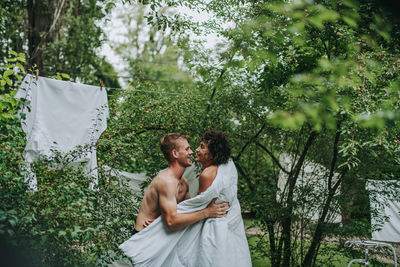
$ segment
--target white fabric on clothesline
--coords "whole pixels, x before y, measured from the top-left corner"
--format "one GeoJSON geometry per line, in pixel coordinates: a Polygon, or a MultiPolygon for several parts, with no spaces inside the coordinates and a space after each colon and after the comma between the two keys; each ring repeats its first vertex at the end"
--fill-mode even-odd
{"type": "MultiPolygon", "coordinates": [[[[108,107],[107,94],[106,90],[100,90],[100,87],[40,77],[37,81],[33,75],[28,74],[23,81],[21,87],[15,97],[25,99],[26,101],[20,112],[26,115],[26,119],[21,119],[22,127],[27,136],[27,142],[24,153],[25,160],[29,163],[34,161],[40,156],[45,156],[49,157],[53,156],[52,150],[58,151],[64,154],[70,152],[80,146],[88,146],[89,149],[73,162],[86,162],[85,168],[90,175],[95,178],[95,182],[90,185],[93,190],[97,182],[97,161],[95,144],[104,130],[107,128],[107,119],[109,115],[108,107]]],[[[29,179],[30,189],[37,190],[37,185],[36,178],[33,173],[29,179]]]]}
{"type": "Polygon", "coordinates": [[[370,194],[370,204],[372,209],[378,212],[377,215],[374,211],[371,215],[371,223],[373,227],[380,226],[379,229],[372,232],[372,240],[400,243],[400,194],[396,188],[393,188],[395,184],[400,189],[400,182],[395,180],[380,181],[372,180],[367,180],[366,188],[370,194]],[[384,194],[391,194],[395,193],[395,198],[389,198],[384,194]],[[388,192],[392,187],[392,192],[388,192]],[[386,216],[387,220],[384,219],[386,216]]]}
{"type": "Polygon", "coordinates": [[[178,204],[178,213],[187,213],[196,211],[205,208],[213,198],[218,197],[217,203],[225,201],[229,202],[231,206],[226,216],[222,218],[210,218],[176,231],[169,231],[160,217],[159,217],[147,227],[120,245],[120,249],[133,261],[135,267],[156,266],[193,267],[197,266],[206,267],[251,267],[251,261],[250,254],[242,220],[240,206],[237,196],[237,174],[236,167],[231,159],[227,164],[218,165],[218,172],[216,177],[212,184],[206,191],[195,197],[184,201],[178,204]]]}

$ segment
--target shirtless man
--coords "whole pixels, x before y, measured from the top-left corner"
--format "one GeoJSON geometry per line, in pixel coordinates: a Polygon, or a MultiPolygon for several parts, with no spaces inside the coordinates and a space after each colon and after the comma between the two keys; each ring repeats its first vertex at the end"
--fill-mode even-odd
{"type": "Polygon", "coordinates": [[[135,233],[141,231],[155,219],[161,215],[165,223],[169,230],[177,230],[195,223],[203,219],[212,217],[219,218],[225,216],[229,207],[228,203],[215,204],[213,200],[205,209],[190,213],[180,214],[177,213],[177,204],[182,201],[190,197],[188,191],[188,181],[182,176],[187,166],[192,166],[191,157],[193,153],[187,140],[189,136],[178,134],[167,134],[161,140],[161,149],[169,164],[168,168],[157,175],[152,181],[145,192],[137,218],[135,228],[135,233]]]}

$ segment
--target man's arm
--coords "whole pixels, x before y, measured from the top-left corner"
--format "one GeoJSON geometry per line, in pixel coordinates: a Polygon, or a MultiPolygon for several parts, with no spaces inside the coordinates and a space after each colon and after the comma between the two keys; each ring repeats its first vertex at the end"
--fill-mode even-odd
{"type": "Polygon", "coordinates": [[[176,191],[176,183],[170,181],[166,181],[162,184],[160,184],[159,197],[159,202],[163,219],[167,226],[169,230],[177,230],[185,227],[195,223],[203,219],[210,218],[208,217],[220,218],[225,216],[226,212],[229,207],[228,203],[215,204],[215,198],[205,209],[191,213],[179,214],[177,212],[177,205],[175,193],[176,191]]]}

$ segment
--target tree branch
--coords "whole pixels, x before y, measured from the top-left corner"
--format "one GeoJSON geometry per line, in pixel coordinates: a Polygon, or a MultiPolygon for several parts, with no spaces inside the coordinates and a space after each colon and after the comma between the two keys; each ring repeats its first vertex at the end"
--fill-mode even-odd
{"type": "Polygon", "coordinates": [[[263,149],[271,158],[277,165],[279,168],[281,170],[287,174],[291,173],[285,169],[280,163],[278,159],[274,156],[272,152],[270,151],[264,146],[258,142],[256,142],[256,145],[263,149]]]}
{"type": "Polygon", "coordinates": [[[241,166],[238,162],[234,160],[236,166],[238,170],[245,179],[247,184],[248,184],[249,187],[252,192],[255,192],[255,190],[254,186],[248,176],[245,172],[241,166]]]}
{"type": "Polygon", "coordinates": [[[309,136],[305,145],[303,149],[303,151],[300,157],[295,166],[294,171],[293,178],[290,182],[289,180],[290,186],[290,188],[294,188],[294,186],[296,182],[300,172],[309,148],[314,140],[318,134],[317,132],[313,131],[312,131],[309,136]]]}
{"type": "Polygon", "coordinates": [[[252,142],[256,139],[258,138],[258,137],[261,133],[265,127],[266,126],[265,123],[264,123],[257,133],[256,134],[256,135],[249,139],[247,143],[243,146],[241,150],[236,157],[231,157],[233,158],[237,161],[239,160],[242,154],[247,147],[252,142]]]}
{"type": "Polygon", "coordinates": [[[234,51],[228,61],[225,65],[215,83],[214,86],[212,93],[208,102],[208,103],[206,111],[209,112],[211,108],[211,104],[214,97],[217,89],[217,85],[216,84],[220,81],[227,70],[228,66],[228,65],[232,60],[236,52],[237,51],[234,51]]]}
{"type": "Polygon", "coordinates": [[[294,202],[293,198],[295,185],[299,175],[306,156],[315,138],[317,137],[318,133],[314,131],[312,131],[309,136],[305,145],[304,146],[302,153],[295,166],[288,176],[288,193],[286,203],[287,203],[287,207],[284,213],[282,225],[282,236],[284,247],[283,266],[290,266],[291,252],[291,238],[292,214],[293,210],[294,202]]]}
{"type": "Polygon", "coordinates": [[[337,122],[337,124],[335,138],[333,148],[333,155],[331,163],[329,175],[328,180],[328,190],[332,189],[331,188],[333,175],[334,175],[334,169],[337,161],[338,149],[338,145],[341,133],[340,128],[341,128],[341,124],[343,120],[341,120],[337,122]]]}
{"type": "Polygon", "coordinates": [[[327,59],[330,59],[330,55],[329,50],[324,41],[320,36],[320,39],[325,49],[327,57],[329,58],[327,59]]]}
{"type": "Polygon", "coordinates": [[[333,198],[336,192],[344,177],[348,170],[346,167],[341,174],[339,178],[333,187],[329,189],[328,195],[322,209],[322,214],[319,219],[313,236],[311,244],[301,266],[306,267],[311,266],[311,264],[316,255],[321,242],[325,234],[324,229],[326,224],[325,220],[327,215],[333,198]]]}
{"type": "Polygon", "coordinates": [[[61,0],[59,7],[55,9],[53,17],[54,17],[53,21],[49,29],[44,36],[43,35],[41,40],[35,49],[32,55],[31,54],[31,58],[34,58],[47,37],[53,30],[58,20],[61,13],[62,9],[64,5],[65,0],[61,0]]]}

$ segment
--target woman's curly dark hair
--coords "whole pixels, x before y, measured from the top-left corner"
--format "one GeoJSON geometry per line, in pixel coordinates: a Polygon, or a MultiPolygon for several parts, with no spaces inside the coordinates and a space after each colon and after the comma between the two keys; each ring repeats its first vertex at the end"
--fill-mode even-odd
{"type": "Polygon", "coordinates": [[[223,164],[228,162],[229,157],[230,159],[231,152],[229,144],[226,136],[224,133],[217,131],[206,131],[202,136],[201,141],[202,141],[207,144],[212,160],[212,164],[217,165],[223,164]]]}

